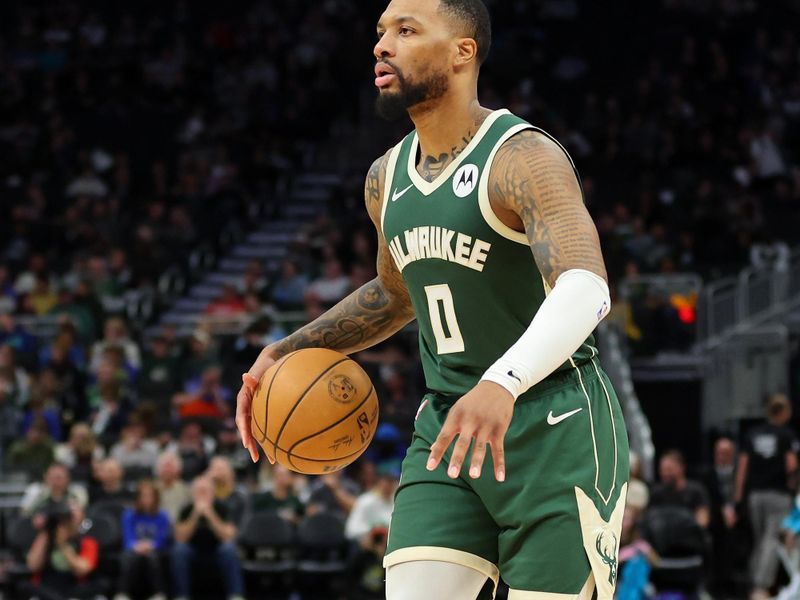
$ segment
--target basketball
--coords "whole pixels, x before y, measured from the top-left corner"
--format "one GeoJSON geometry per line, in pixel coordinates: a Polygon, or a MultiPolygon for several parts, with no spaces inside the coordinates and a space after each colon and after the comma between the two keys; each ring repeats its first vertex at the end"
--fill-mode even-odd
{"type": "Polygon", "coordinates": [[[269,455],[279,463],[296,472],[307,474],[320,474],[338,471],[353,462],[366,450],[377,428],[379,408],[376,392],[369,377],[357,363],[341,353],[326,349],[303,349],[284,356],[264,373],[253,395],[252,410],[253,435],[269,455]]]}

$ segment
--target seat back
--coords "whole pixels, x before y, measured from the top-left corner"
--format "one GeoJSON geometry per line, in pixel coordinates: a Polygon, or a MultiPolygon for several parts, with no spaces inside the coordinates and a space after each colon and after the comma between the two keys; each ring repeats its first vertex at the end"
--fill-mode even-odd
{"type": "Polygon", "coordinates": [[[319,560],[339,560],[347,557],[349,545],[344,533],[344,521],[338,516],[323,512],[308,517],[299,525],[297,534],[299,551],[303,557],[319,560]]]}
{"type": "Polygon", "coordinates": [[[295,536],[293,525],[273,512],[265,512],[249,516],[242,525],[239,541],[243,546],[252,547],[278,546],[280,547],[293,545],[295,536]]]}
{"type": "Polygon", "coordinates": [[[38,533],[30,517],[18,517],[11,522],[8,529],[7,538],[7,543],[9,548],[17,559],[24,560],[26,555],[38,533]]]}
{"type": "Polygon", "coordinates": [[[123,513],[125,510],[125,506],[118,502],[111,500],[102,500],[91,504],[87,510],[87,517],[93,518],[99,516],[104,516],[114,520],[117,524],[121,523],[123,513]]]}
{"type": "Polygon", "coordinates": [[[114,519],[109,515],[101,513],[97,513],[85,519],[83,526],[84,532],[94,538],[97,542],[102,553],[117,553],[121,551],[122,544],[121,529],[120,521],[114,519]]]}
{"type": "Polygon", "coordinates": [[[276,513],[266,512],[252,515],[246,518],[240,530],[239,542],[246,556],[253,559],[271,561],[291,559],[294,555],[295,533],[294,526],[276,513]]]}

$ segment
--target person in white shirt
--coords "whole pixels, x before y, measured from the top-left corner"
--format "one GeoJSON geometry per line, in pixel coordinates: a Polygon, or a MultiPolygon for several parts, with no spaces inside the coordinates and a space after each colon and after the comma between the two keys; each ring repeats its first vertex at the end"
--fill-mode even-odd
{"type": "Polygon", "coordinates": [[[399,482],[399,473],[395,465],[380,465],[378,471],[378,480],[373,488],[359,496],[355,503],[346,523],[345,534],[348,539],[359,540],[366,536],[376,527],[384,527],[388,528],[392,512],[394,495],[399,482]]]}

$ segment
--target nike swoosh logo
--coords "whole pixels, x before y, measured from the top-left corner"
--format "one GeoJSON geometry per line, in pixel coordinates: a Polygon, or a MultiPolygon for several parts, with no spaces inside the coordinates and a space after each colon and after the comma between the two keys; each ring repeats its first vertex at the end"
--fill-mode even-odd
{"type": "Polygon", "coordinates": [[[576,409],[558,416],[554,416],[552,410],[549,413],[547,417],[547,423],[552,426],[558,424],[568,418],[574,415],[583,410],[581,407],[576,409]]]}
{"type": "Polygon", "coordinates": [[[401,198],[404,195],[413,187],[413,183],[406,188],[403,190],[399,192],[395,189],[395,190],[392,197],[392,201],[395,202],[401,198]]]}

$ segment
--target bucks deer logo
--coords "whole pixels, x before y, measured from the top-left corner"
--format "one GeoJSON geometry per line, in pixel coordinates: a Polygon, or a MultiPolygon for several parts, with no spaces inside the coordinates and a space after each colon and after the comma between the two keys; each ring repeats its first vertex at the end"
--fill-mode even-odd
{"type": "Polygon", "coordinates": [[[609,574],[608,581],[614,587],[617,577],[617,537],[612,531],[604,530],[597,535],[595,542],[596,550],[603,563],[609,566],[609,574]]]}

